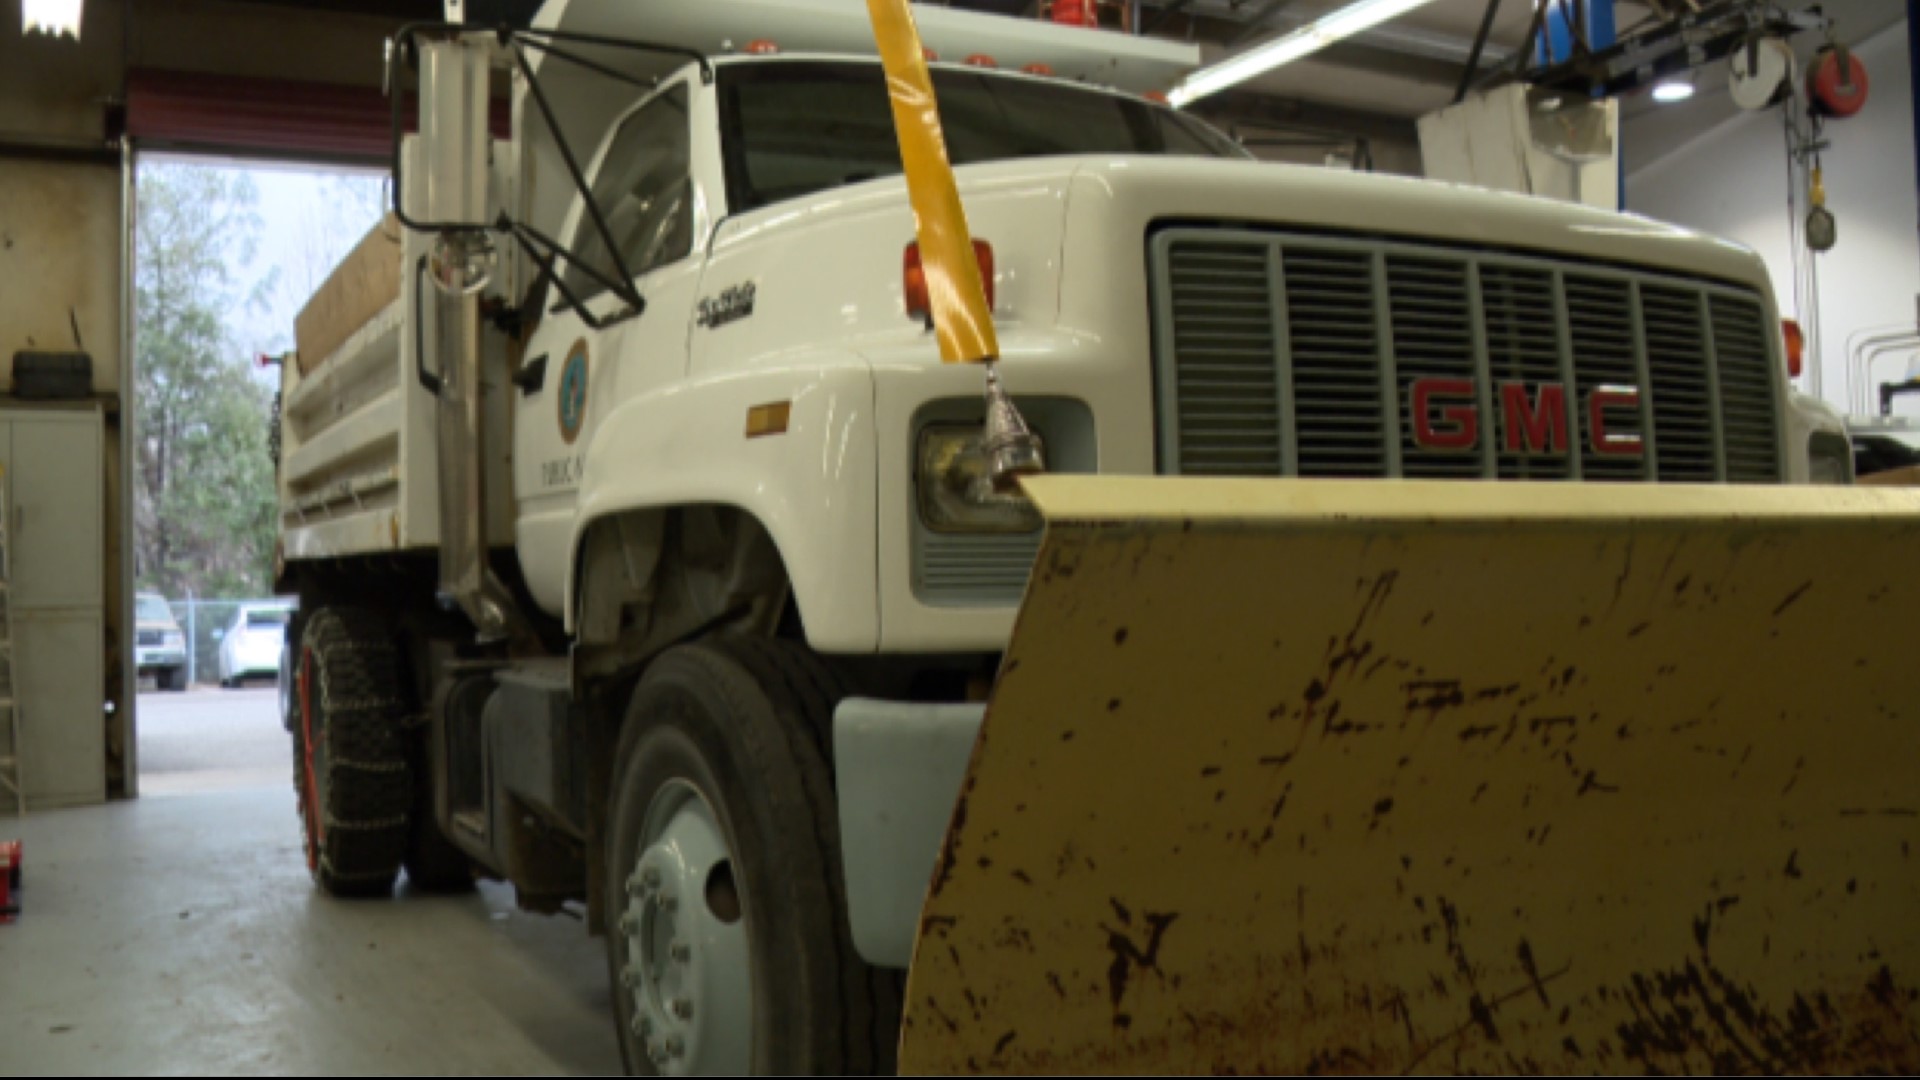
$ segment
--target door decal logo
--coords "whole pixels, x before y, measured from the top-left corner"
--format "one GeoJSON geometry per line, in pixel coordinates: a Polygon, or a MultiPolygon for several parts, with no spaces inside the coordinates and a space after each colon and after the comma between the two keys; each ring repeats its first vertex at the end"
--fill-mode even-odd
{"type": "Polygon", "coordinates": [[[584,421],[588,389],[588,357],[586,340],[580,339],[570,350],[562,369],[557,399],[559,429],[564,442],[570,446],[577,438],[584,421]]]}

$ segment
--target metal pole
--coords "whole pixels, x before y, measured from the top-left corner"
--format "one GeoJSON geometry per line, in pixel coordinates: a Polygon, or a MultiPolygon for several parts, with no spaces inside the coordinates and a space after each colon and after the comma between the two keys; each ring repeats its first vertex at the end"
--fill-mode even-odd
{"type": "Polygon", "coordinates": [[[1471,87],[1478,72],[1479,61],[1489,37],[1495,17],[1500,6],[1500,0],[1488,0],[1479,29],[1473,42],[1472,48],[1453,100],[1456,105],[1463,100],[1471,87]]]}
{"type": "MultiPolygon", "coordinates": [[[[124,135],[120,140],[121,166],[121,242],[120,267],[119,346],[117,381],[119,429],[118,502],[116,528],[120,536],[117,591],[117,624],[121,679],[117,695],[120,706],[117,723],[121,746],[122,792],[126,798],[138,798],[138,683],[134,559],[134,448],[138,430],[139,402],[136,395],[135,302],[137,195],[134,146],[124,135]]],[[[131,21],[131,2],[125,11],[131,21]]]]}
{"type": "Polygon", "coordinates": [[[196,682],[195,660],[197,649],[197,637],[195,623],[196,604],[190,587],[187,591],[187,665],[188,673],[187,684],[190,689],[196,682]]]}

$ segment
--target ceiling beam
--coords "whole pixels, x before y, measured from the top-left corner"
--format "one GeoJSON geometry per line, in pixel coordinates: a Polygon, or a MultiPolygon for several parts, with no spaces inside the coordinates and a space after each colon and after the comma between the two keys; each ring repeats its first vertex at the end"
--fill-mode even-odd
{"type": "Polygon", "coordinates": [[[1375,140],[1417,143],[1417,126],[1412,119],[1339,106],[1279,97],[1238,88],[1210,96],[1186,110],[1224,130],[1237,125],[1338,137],[1364,137],[1375,140]]]}
{"type": "Polygon", "coordinates": [[[1383,47],[1357,36],[1328,46],[1315,53],[1314,58],[1369,74],[1415,80],[1451,88],[1457,82],[1463,69],[1463,63],[1410,54],[1383,47]]]}

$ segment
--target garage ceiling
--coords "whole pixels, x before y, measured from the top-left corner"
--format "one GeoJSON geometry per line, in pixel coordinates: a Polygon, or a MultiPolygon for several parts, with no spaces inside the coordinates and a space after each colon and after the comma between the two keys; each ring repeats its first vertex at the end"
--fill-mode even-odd
{"type": "MultiPolygon", "coordinates": [[[[1487,0],[1432,0],[1428,5],[1194,106],[1195,111],[1224,126],[1250,134],[1280,131],[1366,138],[1412,151],[1414,119],[1452,102],[1487,7],[1487,0]]],[[[1139,0],[1139,23],[1152,34],[1198,42],[1209,64],[1289,32],[1349,0],[1139,0]]],[[[442,0],[172,0],[182,8],[241,10],[269,16],[277,10],[302,19],[357,24],[376,34],[378,26],[440,19],[442,0]]],[[[1731,114],[1720,64],[1701,72],[1702,92],[1691,105],[1654,111],[1640,95],[1624,101],[1625,114],[1635,127],[1628,152],[1636,160],[1665,152],[1684,138],[1731,114]]],[[[1498,0],[1481,71],[1512,57],[1526,39],[1535,0],[1498,0]]],[[[1827,0],[1824,7],[1839,20],[1842,32],[1857,40],[1899,19],[1905,0],[1827,0]]],[[[539,6],[539,0],[468,0],[469,17],[476,22],[525,22],[539,6]]],[[[951,6],[1031,18],[1040,6],[1037,0],[951,0],[951,6]]],[[[1644,3],[1621,0],[1615,18],[1623,31],[1652,16],[1644,3]]],[[[377,86],[377,54],[363,49],[367,58],[341,81],[377,86]]],[[[231,74],[260,76],[266,72],[235,69],[231,74]]],[[[211,74],[227,73],[221,67],[199,68],[211,74]]]]}
{"type": "MultiPolygon", "coordinates": [[[[1407,121],[1450,101],[1485,9],[1485,0],[1434,0],[1428,5],[1388,24],[1247,84],[1244,91],[1273,99],[1267,106],[1291,103],[1325,108],[1333,114],[1356,113],[1407,121]]],[[[1343,0],[1141,0],[1141,22],[1155,34],[1200,42],[1208,61],[1257,44],[1344,5],[1343,0]]],[[[441,0],[244,0],[247,6],[293,8],[391,17],[395,23],[441,18],[441,0]]],[[[1531,11],[1531,0],[1502,0],[1487,55],[1491,61],[1509,56],[1526,35],[1531,11]]],[[[524,22],[538,6],[537,0],[467,0],[470,20],[524,22]]],[[[1031,15],[1040,5],[1034,0],[953,0],[950,6],[1009,15],[1031,15]]],[[[1640,17],[1646,9],[1622,4],[1622,25],[1640,17]]]]}

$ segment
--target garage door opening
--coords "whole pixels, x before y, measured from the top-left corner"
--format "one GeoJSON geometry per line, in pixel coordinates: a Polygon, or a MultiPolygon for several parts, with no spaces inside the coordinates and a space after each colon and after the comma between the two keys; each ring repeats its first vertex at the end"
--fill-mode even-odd
{"type": "Polygon", "coordinates": [[[293,600],[272,596],[278,450],[275,437],[279,359],[294,350],[294,319],[307,299],[383,211],[382,172],[147,153],[137,159],[134,237],[134,372],[138,435],[133,451],[134,557],[141,791],[147,794],[285,785],[289,758],[278,687],[285,627],[293,600]]]}

